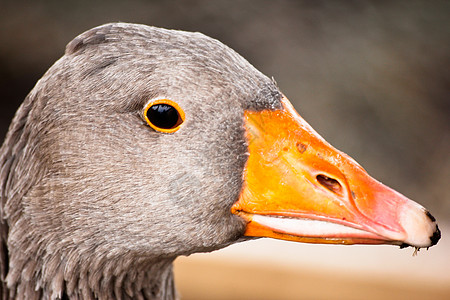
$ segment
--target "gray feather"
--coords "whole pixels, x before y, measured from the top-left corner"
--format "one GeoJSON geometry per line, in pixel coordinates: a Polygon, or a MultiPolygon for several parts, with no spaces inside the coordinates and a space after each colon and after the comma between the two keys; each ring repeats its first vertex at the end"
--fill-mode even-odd
{"type": "Polygon", "coordinates": [[[176,297],[173,281],[171,263],[177,256],[219,249],[237,241],[243,235],[244,222],[230,213],[230,207],[237,200],[242,184],[242,173],[247,157],[247,147],[243,126],[243,111],[280,108],[280,93],[272,80],[268,79],[232,50],[215,40],[201,34],[167,30],[140,25],[119,23],[101,26],[83,33],[67,45],[65,55],[52,66],[26,98],[13,120],[0,152],[1,222],[1,250],[2,299],[35,299],[172,299],[176,297]],[[160,97],[176,101],[186,112],[186,121],[177,133],[165,134],[152,130],[142,118],[144,106],[150,99],[160,97]]]}

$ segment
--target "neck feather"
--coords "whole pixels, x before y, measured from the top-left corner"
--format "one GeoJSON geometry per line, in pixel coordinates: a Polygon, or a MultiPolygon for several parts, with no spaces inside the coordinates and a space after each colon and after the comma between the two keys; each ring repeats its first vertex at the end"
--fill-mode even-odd
{"type": "Polygon", "coordinates": [[[123,255],[119,257],[111,257],[111,255],[97,256],[93,253],[80,255],[74,251],[61,254],[56,250],[51,256],[46,253],[40,256],[27,256],[20,259],[12,251],[10,268],[6,280],[9,292],[5,299],[84,299],[162,299],[169,300],[176,299],[176,293],[174,285],[172,267],[173,258],[153,259],[149,258],[137,260],[135,254],[123,255]],[[36,261],[33,257],[39,257],[36,261]]]}

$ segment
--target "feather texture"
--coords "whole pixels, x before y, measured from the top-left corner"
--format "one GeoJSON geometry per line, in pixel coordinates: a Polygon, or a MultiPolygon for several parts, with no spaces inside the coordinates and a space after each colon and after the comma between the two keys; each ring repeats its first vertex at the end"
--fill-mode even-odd
{"type": "Polygon", "coordinates": [[[16,114],[0,152],[1,219],[1,294],[3,299],[170,299],[176,298],[172,273],[172,262],[176,256],[219,249],[237,241],[244,231],[244,221],[230,213],[230,207],[236,200],[242,185],[242,172],[248,155],[242,119],[244,109],[279,108],[281,95],[274,83],[232,50],[215,40],[201,34],[167,30],[140,25],[117,23],[98,27],[81,34],[68,44],[65,55],[50,68],[29,94],[16,114]],[[143,109],[150,99],[163,97],[176,101],[186,112],[186,122],[176,134],[162,134],[151,129],[142,118],[143,109]]]}

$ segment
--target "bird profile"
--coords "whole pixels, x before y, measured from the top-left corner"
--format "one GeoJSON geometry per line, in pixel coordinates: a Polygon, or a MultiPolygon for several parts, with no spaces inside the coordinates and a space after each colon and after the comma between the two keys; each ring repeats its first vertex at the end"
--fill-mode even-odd
{"type": "Polygon", "coordinates": [[[436,221],[423,207],[370,177],[355,161],[326,142],[301,118],[274,82],[257,70],[237,53],[220,42],[201,34],[126,23],[111,23],[83,32],[68,44],[64,55],[40,79],[17,111],[0,151],[0,267],[2,299],[177,299],[171,265],[177,256],[220,249],[234,243],[260,237],[268,237],[300,242],[339,244],[387,244],[420,248],[434,246],[441,237],[436,221]]]}

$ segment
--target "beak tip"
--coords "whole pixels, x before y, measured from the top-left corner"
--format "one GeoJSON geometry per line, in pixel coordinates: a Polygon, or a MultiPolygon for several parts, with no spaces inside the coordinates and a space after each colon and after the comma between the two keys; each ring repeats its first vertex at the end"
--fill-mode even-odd
{"type": "Polygon", "coordinates": [[[427,210],[426,209],[425,213],[428,218],[433,222],[436,222],[436,220],[432,214],[431,216],[431,213],[427,210]]]}
{"type": "Polygon", "coordinates": [[[430,238],[431,244],[430,246],[433,246],[437,244],[441,237],[441,231],[440,231],[438,226],[436,223],[436,229],[433,234],[430,238]]]}
{"type": "Polygon", "coordinates": [[[430,213],[421,206],[411,201],[406,207],[401,217],[401,224],[404,229],[406,234],[406,238],[403,242],[409,245],[420,248],[433,246],[437,244],[441,237],[441,232],[438,227],[436,220],[430,213]]]}

